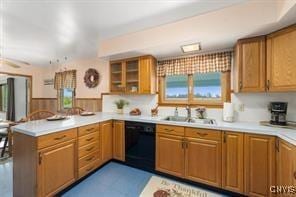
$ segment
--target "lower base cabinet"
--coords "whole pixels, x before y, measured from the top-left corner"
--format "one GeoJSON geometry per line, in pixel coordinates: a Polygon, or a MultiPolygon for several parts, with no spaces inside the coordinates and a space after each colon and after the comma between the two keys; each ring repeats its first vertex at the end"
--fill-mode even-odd
{"type": "Polygon", "coordinates": [[[186,128],[185,131],[185,178],[194,181],[218,187],[221,187],[221,156],[222,158],[221,149],[221,131],[215,131],[204,129],[196,129],[186,128]]]}
{"type": "Polygon", "coordinates": [[[156,170],[169,174],[179,177],[183,177],[184,175],[184,154],[185,156],[184,148],[184,144],[183,137],[176,136],[158,133],[156,139],[156,170]]]}
{"type": "Polygon", "coordinates": [[[234,132],[225,132],[224,130],[223,134],[222,151],[222,185],[223,189],[243,194],[244,192],[244,174],[243,176],[244,168],[244,133],[234,132]]]}
{"type": "Polygon", "coordinates": [[[68,142],[57,145],[40,151],[39,153],[38,178],[39,192],[40,192],[39,196],[52,196],[62,189],[74,182],[75,182],[77,175],[75,167],[76,161],[75,150],[76,152],[76,144],[75,140],[73,140],[68,142]]]}
{"type": "Polygon", "coordinates": [[[124,121],[120,121],[116,120],[114,121],[113,122],[113,158],[117,160],[124,161],[125,161],[125,128],[124,121]]]}
{"type": "Polygon", "coordinates": [[[261,197],[270,196],[274,196],[270,191],[270,187],[276,184],[275,176],[276,178],[275,169],[275,142],[276,138],[271,136],[261,135],[245,134],[244,147],[245,147],[244,154],[245,174],[244,172],[245,182],[245,194],[248,196],[263,196],[261,197]]]}
{"type": "MultiPolygon", "coordinates": [[[[278,142],[277,157],[277,185],[280,186],[295,186],[296,184],[296,146],[293,145],[283,140],[279,140],[278,142]]],[[[282,194],[278,196],[285,197],[291,197],[296,195],[295,191],[294,190],[294,194],[286,190],[284,194],[282,194]]]]}
{"type": "Polygon", "coordinates": [[[108,121],[100,123],[100,127],[101,141],[102,161],[103,163],[108,161],[112,159],[113,157],[113,136],[112,125],[112,121],[108,121]]]}

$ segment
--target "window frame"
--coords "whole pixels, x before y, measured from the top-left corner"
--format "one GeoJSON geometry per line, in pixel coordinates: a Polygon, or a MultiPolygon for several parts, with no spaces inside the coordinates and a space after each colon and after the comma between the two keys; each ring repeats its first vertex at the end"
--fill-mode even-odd
{"type": "Polygon", "coordinates": [[[75,87],[72,91],[72,107],[70,108],[65,108],[64,105],[64,90],[67,89],[72,89],[70,88],[62,88],[64,89],[60,89],[58,93],[59,104],[58,108],[59,107],[58,111],[64,111],[72,108],[75,107],[76,104],[75,103],[76,90],[75,87]]]}
{"type": "MultiPolygon", "coordinates": [[[[4,102],[3,98],[2,99],[1,97],[0,102],[1,102],[0,107],[0,111],[3,112],[7,112],[7,106],[8,108],[7,103],[6,101],[6,106],[5,104],[4,106],[4,102]]],[[[6,96],[5,94],[6,98],[8,95],[7,96],[8,92],[7,87],[7,83],[2,83],[4,84],[0,84],[0,90],[1,92],[2,90],[3,92],[3,88],[6,88],[6,96]]],[[[2,94],[2,91],[1,94],[2,97],[5,95],[2,94]]],[[[7,101],[8,101],[8,99],[7,97],[6,100],[7,101]]]]}
{"type": "Polygon", "coordinates": [[[159,80],[159,93],[158,104],[161,106],[184,106],[188,105],[193,106],[202,106],[200,105],[210,108],[221,108],[223,107],[223,103],[226,102],[230,101],[230,71],[226,71],[228,72],[221,72],[221,100],[209,100],[203,99],[205,100],[199,100],[194,98],[193,90],[194,86],[193,75],[188,75],[188,99],[184,100],[182,100],[166,99],[165,95],[166,87],[166,83],[165,76],[163,77],[159,77],[158,82],[159,80]]]}

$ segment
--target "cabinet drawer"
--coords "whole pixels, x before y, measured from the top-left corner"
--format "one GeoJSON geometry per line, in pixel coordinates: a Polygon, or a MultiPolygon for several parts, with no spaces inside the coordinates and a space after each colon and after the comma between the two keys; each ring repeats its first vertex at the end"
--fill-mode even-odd
{"type": "Polygon", "coordinates": [[[100,165],[100,161],[99,160],[95,160],[97,161],[94,161],[87,165],[79,169],[79,178],[80,178],[86,175],[94,170],[100,165]]]}
{"type": "Polygon", "coordinates": [[[188,137],[198,138],[205,139],[220,141],[221,141],[221,131],[212,130],[208,129],[192,128],[186,128],[185,131],[185,136],[188,137]]]}
{"type": "Polygon", "coordinates": [[[78,143],[79,147],[82,147],[83,146],[99,140],[99,133],[97,130],[96,132],[85,135],[86,136],[79,137],[79,139],[78,143]]]}
{"type": "Polygon", "coordinates": [[[97,151],[95,152],[94,152],[79,159],[79,168],[81,168],[93,162],[94,162],[94,161],[99,159],[99,152],[97,151]]]}
{"type": "Polygon", "coordinates": [[[76,138],[77,136],[77,129],[75,128],[76,129],[72,129],[59,132],[38,137],[37,144],[39,149],[45,148],[59,143],[71,140],[76,138]]]}
{"type": "Polygon", "coordinates": [[[175,135],[184,136],[184,127],[175,126],[165,125],[157,125],[157,132],[160,133],[172,134],[175,135]]]}
{"type": "Polygon", "coordinates": [[[99,124],[90,124],[92,125],[82,126],[84,127],[79,127],[78,131],[79,136],[82,136],[87,134],[92,133],[96,131],[99,131],[99,124]]]}
{"type": "Polygon", "coordinates": [[[83,157],[93,152],[95,152],[99,150],[99,142],[97,141],[95,142],[90,144],[79,148],[79,158],[83,157]]]}

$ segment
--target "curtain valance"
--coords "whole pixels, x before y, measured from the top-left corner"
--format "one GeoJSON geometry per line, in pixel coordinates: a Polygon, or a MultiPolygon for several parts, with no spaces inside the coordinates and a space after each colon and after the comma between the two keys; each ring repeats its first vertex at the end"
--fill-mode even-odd
{"type": "Polygon", "coordinates": [[[216,72],[220,72],[229,71],[231,68],[232,51],[228,51],[227,52],[223,52],[201,55],[193,56],[189,57],[166,60],[160,61],[158,62],[157,73],[158,76],[174,75],[189,74],[199,73],[216,72]]]}
{"type": "Polygon", "coordinates": [[[69,71],[59,72],[55,73],[54,86],[55,89],[58,90],[66,88],[73,89],[77,88],[76,87],[76,70],[67,70],[69,71]]]}

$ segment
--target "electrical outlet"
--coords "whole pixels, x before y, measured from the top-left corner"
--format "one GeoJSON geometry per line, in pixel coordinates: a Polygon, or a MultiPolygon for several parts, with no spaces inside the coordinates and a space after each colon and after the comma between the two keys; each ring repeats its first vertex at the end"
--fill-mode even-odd
{"type": "Polygon", "coordinates": [[[238,104],[238,111],[243,112],[244,111],[244,107],[245,107],[243,103],[239,103],[241,104],[238,104]]]}

